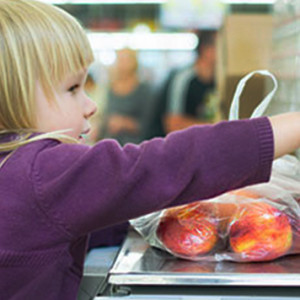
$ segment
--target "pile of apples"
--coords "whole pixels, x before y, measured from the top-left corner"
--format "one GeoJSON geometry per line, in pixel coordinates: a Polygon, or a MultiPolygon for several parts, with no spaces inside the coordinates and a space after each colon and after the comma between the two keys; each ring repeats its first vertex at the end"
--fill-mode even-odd
{"type": "Polygon", "coordinates": [[[178,257],[193,260],[201,260],[203,257],[212,258],[218,253],[218,260],[223,259],[242,262],[261,261],[270,261],[287,254],[296,253],[300,253],[300,217],[290,212],[287,207],[274,201],[270,201],[258,194],[241,189],[227,194],[231,197],[235,197],[235,201],[199,201],[186,205],[165,210],[163,215],[160,220],[156,231],[156,235],[165,250],[178,257]]]}

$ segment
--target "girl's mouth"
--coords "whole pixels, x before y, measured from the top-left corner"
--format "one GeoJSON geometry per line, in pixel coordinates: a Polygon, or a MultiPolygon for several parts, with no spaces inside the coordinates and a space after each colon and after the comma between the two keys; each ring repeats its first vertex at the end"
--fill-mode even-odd
{"type": "Polygon", "coordinates": [[[90,130],[91,129],[88,129],[84,131],[79,135],[79,139],[80,143],[85,143],[88,139],[88,134],[90,130]]]}

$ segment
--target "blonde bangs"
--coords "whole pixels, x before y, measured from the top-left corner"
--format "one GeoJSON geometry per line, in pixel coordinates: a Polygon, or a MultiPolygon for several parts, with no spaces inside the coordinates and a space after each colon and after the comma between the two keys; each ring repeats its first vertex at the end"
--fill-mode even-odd
{"type": "Polygon", "coordinates": [[[94,58],[91,47],[85,32],[76,19],[71,16],[64,11],[56,7],[41,3],[35,2],[35,7],[37,11],[39,19],[38,21],[39,25],[37,27],[37,19],[33,23],[34,29],[32,32],[32,39],[39,41],[34,44],[39,46],[35,49],[38,60],[38,77],[45,90],[46,93],[50,92],[56,85],[68,75],[76,73],[81,70],[86,68],[93,62],[94,58]],[[47,6],[47,11],[44,6],[47,6]]]}
{"type": "MultiPolygon", "coordinates": [[[[87,68],[94,59],[90,45],[84,30],[77,20],[61,9],[48,4],[32,0],[0,0],[0,118],[0,132],[12,132],[23,133],[34,132],[36,127],[36,103],[35,95],[37,82],[40,82],[48,99],[53,99],[53,92],[57,85],[67,76],[87,68]]],[[[0,151],[16,148],[21,142],[11,145],[0,145],[0,151]]],[[[50,134],[46,137],[55,136],[62,140],[61,134],[50,134]]]]}
{"type": "Polygon", "coordinates": [[[66,76],[88,67],[94,58],[87,36],[77,20],[61,9],[48,4],[32,0],[0,0],[0,70],[1,74],[0,83],[1,102],[0,113],[0,122],[4,128],[12,130],[28,128],[34,128],[35,122],[35,86],[38,81],[42,84],[45,94],[49,99],[53,98],[53,90],[62,79],[66,76]]]}

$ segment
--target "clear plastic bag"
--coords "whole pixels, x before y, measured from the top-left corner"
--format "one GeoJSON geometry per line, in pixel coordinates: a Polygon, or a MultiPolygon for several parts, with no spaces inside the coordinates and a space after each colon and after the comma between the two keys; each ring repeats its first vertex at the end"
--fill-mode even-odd
{"type": "MultiPolygon", "coordinates": [[[[270,182],[255,185],[227,193],[209,200],[196,202],[178,207],[163,210],[132,220],[130,224],[153,246],[162,249],[178,257],[191,260],[219,261],[228,260],[239,262],[268,261],[290,254],[300,253],[300,163],[295,156],[287,155],[278,159],[274,162],[270,182]]],[[[267,76],[273,80],[274,88],[254,111],[251,117],[257,117],[261,116],[269,104],[277,88],[276,78],[265,69],[248,74],[240,81],[233,99],[230,111],[229,119],[234,120],[238,119],[240,97],[247,80],[255,74],[267,76]]]]}
{"type": "MultiPolygon", "coordinates": [[[[178,257],[191,260],[221,261],[228,260],[240,262],[267,261],[289,254],[300,253],[300,183],[291,176],[287,176],[280,172],[274,171],[270,182],[252,186],[226,193],[218,197],[205,201],[201,201],[177,207],[167,209],[132,220],[131,223],[138,232],[153,246],[164,250],[178,257]]],[[[300,171],[300,164],[297,160],[297,167],[300,171]]]]}

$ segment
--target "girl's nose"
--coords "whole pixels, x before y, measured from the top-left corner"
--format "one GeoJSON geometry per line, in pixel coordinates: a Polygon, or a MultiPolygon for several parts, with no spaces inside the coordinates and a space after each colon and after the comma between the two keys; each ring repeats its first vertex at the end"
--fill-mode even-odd
{"type": "Polygon", "coordinates": [[[86,97],[85,112],[85,118],[89,118],[96,113],[97,109],[96,103],[88,97],[86,97]]]}

